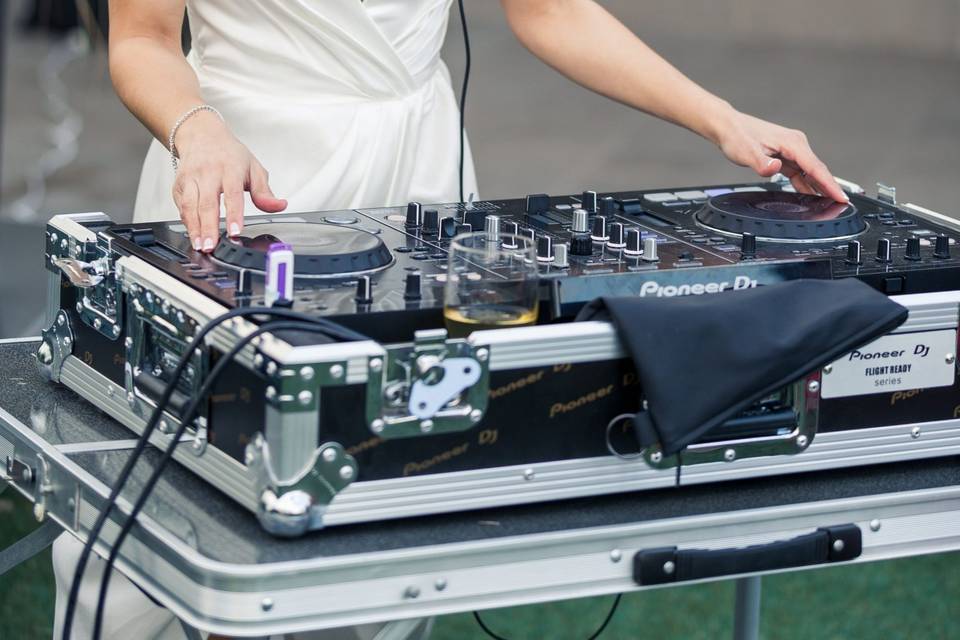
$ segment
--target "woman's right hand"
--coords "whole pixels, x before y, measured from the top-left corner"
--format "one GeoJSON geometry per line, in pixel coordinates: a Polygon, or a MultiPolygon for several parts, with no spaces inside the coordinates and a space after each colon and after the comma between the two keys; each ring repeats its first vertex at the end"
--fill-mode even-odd
{"type": "Polygon", "coordinates": [[[287,201],[274,195],[268,184],[268,173],[254,156],[232,133],[216,114],[202,110],[189,119],[177,131],[175,145],[180,160],[173,188],[173,197],[195,250],[210,254],[219,240],[219,230],[221,195],[226,213],[226,228],[230,236],[237,236],[243,229],[244,191],[248,191],[255,206],[264,212],[273,213],[284,211],[287,201]]]}

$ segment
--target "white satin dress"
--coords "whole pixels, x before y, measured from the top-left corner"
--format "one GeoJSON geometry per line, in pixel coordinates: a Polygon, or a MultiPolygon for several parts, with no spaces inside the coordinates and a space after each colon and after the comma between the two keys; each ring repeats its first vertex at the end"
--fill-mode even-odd
{"type": "MultiPolygon", "coordinates": [[[[449,73],[440,56],[453,0],[270,0],[186,0],[193,46],[187,59],[197,74],[204,100],[220,111],[232,130],[269,172],[273,193],[289,200],[288,212],[397,205],[410,201],[449,202],[459,200],[459,112],[449,73]]],[[[178,640],[185,637],[173,615],[154,604],[121,574],[111,580],[103,639],[178,640]]],[[[135,205],[135,221],[177,219],[178,213],[171,196],[174,174],[166,148],[154,140],[145,159],[135,205]]],[[[54,544],[54,566],[57,582],[55,637],[60,637],[63,612],[81,545],[66,534],[54,544]]],[[[89,638],[103,562],[94,556],[86,572],[75,621],[73,638],[89,638]]],[[[320,638],[369,638],[379,627],[366,626],[316,634],[320,638]]],[[[464,195],[477,192],[473,163],[467,146],[464,181],[464,195]]],[[[258,213],[247,196],[245,215],[258,213]]]]}
{"type": "MultiPolygon", "coordinates": [[[[410,201],[449,202],[458,200],[459,112],[447,69],[440,56],[453,0],[187,0],[193,47],[187,58],[197,74],[204,100],[219,110],[232,130],[270,173],[273,193],[289,201],[287,212],[396,205],[410,201]]],[[[179,216],[171,196],[174,175],[166,148],[154,140],[146,157],[133,214],[136,221],[175,219],[179,216]]],[[[464,196],[478,191],[468,147],[465,164],[464,196]]],[[[245,213],[257,213],[248,197],[245,213]]]]}

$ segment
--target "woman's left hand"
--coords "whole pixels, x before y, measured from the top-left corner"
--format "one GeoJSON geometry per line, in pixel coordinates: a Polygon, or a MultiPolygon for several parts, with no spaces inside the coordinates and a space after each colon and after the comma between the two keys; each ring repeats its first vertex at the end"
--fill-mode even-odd
{"type": "Polygon", "coordinates": [[[743,113],[733,111],[717,129],[716,142],[728,159],[736,164],[751,168],[763,177],[769,177],[779,172],[788,177],[796,190],[801,193],[818,194],[828,197],[838,202],[849,202],[848,198],[836,181],[827,167],[813,152],[804,133],[777,125],[743,113]]]}

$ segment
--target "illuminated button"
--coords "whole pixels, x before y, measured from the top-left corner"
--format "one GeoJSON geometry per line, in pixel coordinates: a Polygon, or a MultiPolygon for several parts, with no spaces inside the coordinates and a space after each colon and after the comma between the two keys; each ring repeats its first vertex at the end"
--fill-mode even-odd
{"type": "Polygon", "coordinates": [[[679,199],[676,194],[664,192],[648,194],[646,194],[643,196],[645,200],[656,203],[663,203],[668,202],[675,201],[679,199]]]}
{"type": "Polygon", "coordinates": [[[697,190],[693,190],[689,191],[679,191],[675,193],[678,198],[684,200],[703,200],[708,198],[708,194],[706,192],[697,190]]]}

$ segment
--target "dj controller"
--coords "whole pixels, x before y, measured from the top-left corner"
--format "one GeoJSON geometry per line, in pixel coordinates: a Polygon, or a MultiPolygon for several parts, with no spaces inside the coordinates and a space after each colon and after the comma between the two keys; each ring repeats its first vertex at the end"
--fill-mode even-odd
{"type": "Polygon", "coordinates": [[[737,466],[751,458],[803,458],[815,435],[840,451],[845,464],[866,464],[871,455],[858,455],[873,428],[913,429],[917,424],[937,424],[950,445],[909,455],[922,457],[951,451],[960,401],[954,362],[960,292],[960,226],[949,217],[914,205],[900,205],[888,186],[872,197],[845,181],[849,204],[798,193],[783,178],[764,183],[582,194],[443,204],[420,204],[358,210],[249,216],[239,237],[223,237],[211,255],[194,251],[180,222],[115,224],[100,213],[55,217],[47,229],[47,265],[51,275],[50,325],[37,358],[50,378],[67,384],[137,431],[167,387],[176,385],[171,408],[166,408],[167,433],[214,363],[260,321],[239,317],[212,332],[205,349],[185,354],[185,346],[202,325],[228,311],[277,303],[292,311],[333,321],[370,338],[362,343],[331,344],[296,331],[259,339],[227,369],[190,430],[193,447],[179,446],[176,458],[258,513],[265,527],[281,533],[290,519],[290,494],[307,505],[292,531],[346,522],[465,508],[449,480],[497,471],[500,483],[481,482],[486,497],[468,503],[477,506],[573,496],[700,481],[690,465],[727,464],[733,478],[774,472],[737,466]],[[650,476],[573,485],[530,487],[527,470],[559,470],[576,461],[591,469],[638,464],[611,443],[611,419],[637,408],[636,377],[609,327],[570,322],[583,305],[600,296],[666,297],[715,294],[801,278],[826,279],[853,277],[913,305],[904,335],[923,338],[948,351],[937,368],[915,366],[916,377],[884,378],[879,389],[835,382],[820,393],[820,374],[761,403],[726,432],[705,437],[698,453],[667,459],[653,451],[641,452],[650,476]],[[443,303],[451,241],[468,231],[483,232],[488,242],[534,245],[541,282],[538,326],[476,333],[466,340],[448,339],[443,329],[443,303]],[[435,497],[391,506],[389,483],[419,479],[435,497]],[[270,253],[285,247],[293,288],[277,294],[270,253]],[[472,363],[480,373],[459,381],[449,363],[472,363]],[[175,382],[169,377],[179,359],[188,358],[186,374],[175,382]],[[430,411],[417,410],[411,398],[432,394],[430,411]],[[530,421],[527,429],[510,428],[519,412],[530,421]],[[922,389],[923,402],[906,402],[922,389]]]}
{"type": "Polygon", "coordinates": [[[417,203],[384,209],[248,217],[242,236],[223,239],[211,256],[193,251],[182,223],[152,223],[107,227],[116,246],[159,267],[180,281],[229,307],[262,303],[264,260],[271,244],[283,241],[294,248],[296,278],[293,308],[314,314],[340,317],[441,309],[449,243],[454,236],[471,230],[520,235],[536,246],[542,279],[558,283],[558,304],[563,315],[599,295],[667,296],[713,292],[802,277],[859,277],[889,295],[941,290],[960,266],[960,250],[953,250],[960,233],[885,200],[854,194],[849,205],[782,190],[783,184],[647,192],[624,192],[602,195],[589,191],[577,196],[530,195],[522,199],[428,206],[417,203]]]}

